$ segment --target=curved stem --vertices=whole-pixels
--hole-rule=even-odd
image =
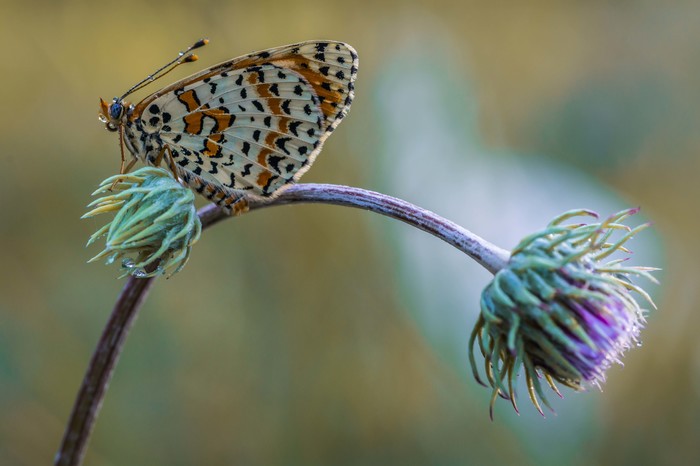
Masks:
[[[99,411],[110,380],[127,336],[141,306],[154,282],[154,278],[139,278],[129,277],[115,305],[91,359],[73,408],[59,451],[54,459],[54,464],[58,466],[81,465],[86,446],[93,427],[95,419]]]
[[[471,257],[494,274],[506,265],[509,257],[508,252],[484,240],[458,225],[433,213],[402,200],[375,192],[346,186],[323,184],[298,184],[290,187],[274,198],[251,198],[248,203],[250,211],[272,206],[305,203],[323,203],[364,209],[397,219],[431,234],[450,244]],[[91,359],[68,422],[61,446],[54,460],[55,466],[77,466],[81,464],[89,438],[116,364],[129,331],[155,279],[129,277],[114,307],[111,315]],[[213,204],[200,209],[199,214],[203,229],[230,217]]]
[[[364,209],[399,220],[429,233],[462,251],[494,274],[506,265],[510,256],[509,252],[492,244],[458,225],[432,212],[397,198],[372,191],[347,186],[326,184],[309,184],[293,185],[274,198],[252,198],[249,202],[250,211],[273,206],[303,203],[323,203]],[[212,204],[200,210],[200,216],[204,228],[229,216]]]

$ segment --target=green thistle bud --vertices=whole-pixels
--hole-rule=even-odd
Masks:
[[[598,386],[605,378],[605,373],[612,363],[620,361],[621,354],[627,349],[638,344],[638,336],[644,322],[643,311],[632,295],[634,291],[655,307],[648,294],[629,280],[634,276],[643,276],[656,283],[650,273],[656,268],[623,266],[624,259],[603,261],[615,252],[630,253],[623,244],[649,224],[645,224],[633,229],[619,223],[639,209],[631,209],[615,214],[601,223],[562,225],[564,221],[572,217],[585,215],[597,218],[595,213],[583,210],[567,212],[553,220],[545,230],[526,237],[513,251],[507,265],[496,273],[493,280],[484,290],[481,297],[481,312],[470,339],[470,361],[475,379],[483,385],[473,354],[475,342],[485,359],[484,363],[487,382],[493,390],[489,412],[493,419],[493,407],[497,396],[510,400],[517,413],[514,377],[523,367],[530,399],[539,412],[543,414],[538,398],[551,409],[540,382],[542,378],[561,397],[554,381],[579,391],[585,383]],[[623,232],[622,236],[611,243],[614,232]]]
[[[113,176],[103,181],[93,195],[106,194],[88,205],[94,208],[81,218],[86,218],[107,212],[116,212],[114,218],[91,236],[87,244],[91,244],[106,234],[106,249],[88,261],[92,262],[106,257],[108,265],[122,257],[123,276],[130,274],[137,277],[149,277],[164,274],[172,270],[171,275],[181,270],[187,262],[192,245],[200,238],[201,224],[194,205],[194,194],[175,180],[169,171],[152,167],[144,167],[132,173]]]

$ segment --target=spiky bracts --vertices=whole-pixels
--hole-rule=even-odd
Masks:
[[[637,344],[640,330],[644,322],[643,311],[631,293],[636,292],[653,306],[649,295],[629,279],[635,276],[643,276],[655,282],[649,272],[655,268],[623,266],[624,259],[605,260],[616,252],[630,253],[623,245],[637,233],[650,225],[645,224],[632,229],[620,223],[639,209],[631,209],[617,213],[600,223],[563,225],[570,217],[587,216],[597,218],[597,214],[584,210],[569,211],[556,218],[542,231],[526,237],[513,251],[507,266],[496,273],[493,280],[482,292],[480,315],[470,339],[470,361],[476,381],[486,386],[479,374],[473,352],[475,342],[483,355],[487,383],[493,390],[490,408],[491,418],[497,396],[510,400],[517,412],[514,376],[523,368],[530,399],[539,412],[543,414],[538,398],[551,409],[544,393],[541,382],[542,377],[559,396],[555,381],[579,391],[585,382],[597,385],[605,379],[605,372],[613,362],[618,362],[623,351]],[[613,239],[614,232],[623,233],[619,238]]]
[[[146,167],[132,173],[113,176],[103,181],[94,195],[106,194],[88,205],[94,208],[81,218],[86,218],[107,212],[116,212],[114,218],[91,236],[88,246],[106,234],[105,249],[88,262],[92,262],[106,257],[108,265],[122,257],[123,276],[130,274],[140,278],[164,274],[172,275],[182,269],[188,260],[192,245],[200,238],[201,224],[194,205],[194,194],[175,180],[169,171],[158,168]]]

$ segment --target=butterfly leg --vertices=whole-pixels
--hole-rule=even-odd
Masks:
[[[165,157],[167,161],[168,166],[172,173],[175,178],[179,178],[180,174],[175,163],[171,148],[167,145],[164,145],[160,151],[157,157],[152,162],[154,166],[159,167]]]
[[[168,146],[164,145],[160,150],[157,156],[153,159],[152,160],[152,165],[155,167],[159,167],[163,159],[167,149],[168,150],[169,150]],[[171,157],[172,159],[172,155],[171,153]]]
[[[166,145],[165,148],[167,149],[169,166],[173,174],[177,179],[178,176],[178,172],[172,152],[169,146]]]
[[[124,169],[124,171],[122,171],[122,174],[130,172],[131,170],[138,160],[136,157],[132,157],[132,158],[128,164]]]
[[[132,158],[129,163],[125,167],[126,161],[124,150],[124,138],[123,128],[124,127],[120,126],[119,136],[121,157],[120,174],[124,174],[129,172],[134,165],[138,159],[132,155]],[[116,185],[122,181],[122,178],[117,178],[113,183],[109,189],[111,192],[115,187]]]
[[[126,160],[124,150],[124,130],[123,125],[119,125],[119,139],[121,159],[120,170],[120,174],[122,174],[126,173],[125,168],[125,162]]]

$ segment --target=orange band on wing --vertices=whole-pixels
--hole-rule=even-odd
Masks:
[[[232,125],[235,118],[234,116],[220,109],[211,109],[206,106],[206,110],[203,110],[201,113],[205,116],[209,117],[215,120],[215,126],[212,132],[221,132],[228,128]]]
[[[268,171],[264,171],[259,174],[257,179],[257,183],[260,188],[264,188],[268,183],[271,177],[272,177],[272,173]]]
[[[267,168],[268,165],[267,160],[267,156],[272,154],[273,152],[271,149],[267,148],[262,148],[259,153],[257,159],[258,163],[262,166],[266,168]]]
[[[194,90],[188,90],[188,91],[180,93],[177,97],[179,101],[183,103],[186,107],[189,112],[195,111],[200,105],[200,103]]]
[[[219,145],[223,140],[224,136],[223,133],[217,133],[209,136],[204,142],[205,148],[202,154],[210,157],[218,155],[221,153],[221,146]]]
[[[192,112],[184,117],[185,127],[185,131],[190,134],[200,134],[202,130],[204,117],[209,117],[213,119],[215,123],[212,132],[221,132],[228,128],[233,124],[235,117],[221,109],[211,109],[207,104],[203,105],[199,111],[192,111],[200,107],[197,103],[196,96],[191,89],[177,97],[186,105],[188,111]]]

